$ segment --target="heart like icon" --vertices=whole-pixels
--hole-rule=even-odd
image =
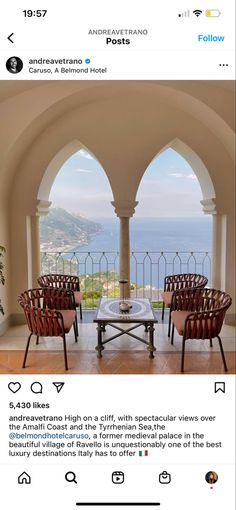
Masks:
[[[18,382],[10,382],[8,385],[9,390],[14,393],[16,393],[20,390],[21,386],[22,385]]]

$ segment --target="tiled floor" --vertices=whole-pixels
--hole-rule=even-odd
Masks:
[[[140,352],[134,351],[119,352],[110,350],[100,359],[98,359],[95,352],[88,351],[72,352],[68,352],[68,361],[69,369],[66,373],[64,367],[63,353],[56,351],[31,351],[29,354],[26,368],[22,369],[23,354],[22,351],[0,351],[0,373],[3,374],[101,374],[180,374],[180,353],[157,353],[154,359],[149,359],[147,355]],[[210,353],[205,352],[199,353],[188,352],[185,357],[185,374],[225,374],[220,354],[215,352]],[[228,370],[227,374],[235,374],[235,358],[234,353],[227,352],[226,355]]]
[[[79,322],[79,337],[76,344],[72,330],[67,336],[67,349],[71,351],[94,351],[97,341],[97,337],[96,324]],[[0,350],[24,350],[29,332],[27,326],[16,326],[10,328],[0,339]],[[173,352],[180,351],[182,346],[181,337],[175,332],[174,346],[171,344],[167,334],[167,325],[160,322],[155,326],[154,342],[158,352]],[[124,350],[133,351],[146,351],[146,346],[140,342],[133,339],[125,335],[106,344],[105,349],[119,352]],[[33,337],[29,348],[37,351],[44,350],[62,350],[62,341],[58,338],[54,337],[50,338],[41,338],[38,346]],[[186,351],[196,352],[197,351],[219,351],[218,340],[214,338],[213,343],[213,348],[211,349],[208,341],[191,340],[186,343]],[[225,325],[222,329],[222,339],[225,352],[235,350],[235,327]],[[143,325],[135,331],[146,340],[149,337],[144,332]],[[108,337],[115,333],[114,328],[108,327],[104,338]]]
[[[172,346],[167,335],[167,325],[159,321],[155,328],[155,341],[156,351],[154,360],[148,359],[147,346],[125,335],[106,344],[102,359],[98,360],[95,350],[97,338],[96,325],[85,321],[79,323],[79,338],[76,344],[72,333],[67,336],[68,361],[70,369],[69,373],[179,373],[180,364],[181,339],[176,332],[174,344]],[[40,338],[40,342],[37,346],[34,338],[32,338],[25,373],[64,373],[64,366],[62,348],[62,341],[58,338]],[[186,373],[222,373],[222,363],[218,345],[218,340],[214,338],[212,350],[208,341],[200,341],[194,340],[186,342]],[[22,371],[21,366],[28,333],[28,326],[17,326],[9,329],[5,335],[0,338],[0,373],[18,373]],[[235,372],[235,328],[228,326],[223,326],[221,335],[230,374]],[[147,338],[142,325],[136,332],[146,340]],[[109,326],[105,335],[108,337],[115,332]]]

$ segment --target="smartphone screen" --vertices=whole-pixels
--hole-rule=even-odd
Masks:
[[[31,2],[27,4],[19,0],[1,6],[0,35],[0,372],[1,418],[0,426],[1,506],[5,510],[112,508],[211,509],[235,509],[235,85],[235,6],[233,1],[186,2],[113,2],[88,0],[85,4],[71,0],[65,4]]]

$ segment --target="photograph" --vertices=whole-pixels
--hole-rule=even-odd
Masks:
[[[21,71],[23,67],[23,63],[22,61],[19,57],[13,56],[7,60],[6,65],[7,70],[12,74],[17,74]]]
[[[0,374],[235,374],[235,217],[234,120],[235,82],[231,80],[107,80],[59,81],[3,80],[0,84],[0,160]],[[7,60],[9,73],[19,72],[23,64],[16,56]]]

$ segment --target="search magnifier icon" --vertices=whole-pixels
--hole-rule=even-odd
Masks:
[[[69,471],[65,474],[65,478],[67,482],[73,482],[77,484],[76,475],[74,472],[70,471]]]

